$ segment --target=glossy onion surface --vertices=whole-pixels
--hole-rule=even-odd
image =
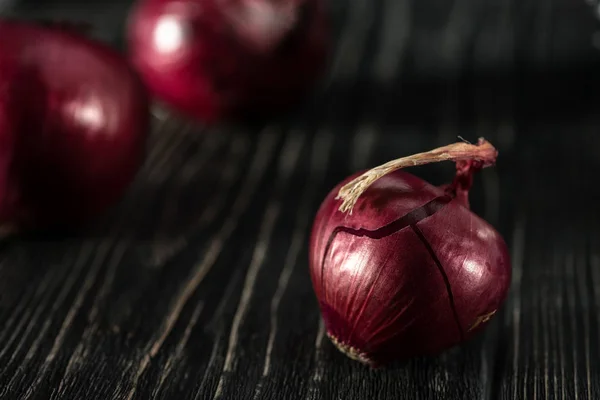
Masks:
[[[23,229],[59,225],[67,227],[78,225],[97,215],[119,198],[134,176],[142,160],[149,120],[147,96],[141,82],[120,55],[103,45],[78,35],[74,29],[64,29],[14,22],[0,22],[0,113],[0,223],[4,227]]]
[[[267,115],[297,102],[314,83],[325,65],[328,51],[328,30],[322,0],[141,0],[131,14],[128,27],[129,49],[132,61],[154,95],[177,110],[201,120],[210,122],[229,117]]]
[[[352,214],[341,213],[338,209],[341,201],[335,199],[340,187],[360,174],[349,177],[330,192],[319,209],[313,227],[310,246],[310,264],[311,276],[329,337],[340,350],[350,357],[373,366],[384,364],[392,360],[438,353],[467,339],[484,326],[505,299],[510,283],[511,267],[507,247],[503,239],[492,226],[469,210],[460,199],[448,196],[444,191],[404,171],[395,171],[373,183],[357,201]]]

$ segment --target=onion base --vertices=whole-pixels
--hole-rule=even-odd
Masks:
[[[358,349],[348,344],[342,342],[334,336],[328,332],[327,335],[330,340],[335,346],[337,349],[348,357],[352,359],[360,362],[364,364],[372,366],[374,363],[366,354],[362,352]]]

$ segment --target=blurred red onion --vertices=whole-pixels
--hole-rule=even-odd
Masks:
[[[132,12],[128,26],[129,50],[133,63],[154,95],[163,102],[187,115],[209,122],[224,118],[251,115],[267,115],[296,103],[317,80],[325,65],[329,46],[328,27],[322,0],[140,0]]]
[[[0,151],[2,155],[0,166],[0,223],[5,228],[22,229],[52,225],[71,227],[76,226],[97,215],[118,200],[134,176],[142,160],[149,119],[147,96],[142,84],[120,55],[106,46],[77,34],[78,29],[68,25],[46,26],[39,24],[2,21],[0,27],[0,77]]]

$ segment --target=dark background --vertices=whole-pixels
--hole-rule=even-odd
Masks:
[[[93,229],[76,237],[40,237],[5,241],[0,254],[0,398],[14,399],[214,399],[219,393],[223,399],[600,399],[600,186],[600,51],[593,44],[600,41],[600,27],[594,5],[581,0],[337,0],[330,4],[338,40],[330,72],[310,103],[264,126],[224,125],[210,130],[158,112],[145,166],[123,202]],[[314,213],[327,192],[340,180],[356,170],[455,141],[458,134],[472,141],[483,135],[501,151],[497,166],[478,175],[472,195],[472,208],[499,229],[510,245],[513,262],[513,280],[509,299],[484,334],[437,357],[417,359],[374,372],[342,356],[324,337],[308,273],[306,239]],[[99,1],[1,1],[4,15],[31,18],[65,18],[91,22],[99,38],[122,48],[122,31],[129,4]],[[454,168],[446,163],[411,170],[434,183],[450,181]]]

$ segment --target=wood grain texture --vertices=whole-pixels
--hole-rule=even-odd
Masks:
[[[597,176],[600,171],[600,51],[593,45],[600,27],[594,1],[576,0],[450,0],[342,0],[329,3],[337,39],[329,72],[311,101],[285,118],[258,126],[222,126],[210,129],[176,119],[157,107],[146,163],[124,200],[89,230],[76,237],[29,237],[5,241],[0,252],[0,399],[230,399],[234,400],[327,399],[492,400],[515,399],[600,399],[600,193]],[[514,269],[510,297],[488,328],[475,339],[435,357],[415,359],[373,372],[338,353],[325,336],[308,274],[307,241],[313,215],[327,192],[348,174],[398,157],[451,142],[459,135],[471,140],[483,135],[501,150],[498,165],[477,177],[472,197],[473,209],[497,227],[510,245]],[[92,21],[98,38],[120,46],[127,2],[77,4],[59,0],[43,3],[24,1],[0,7],[0,13],[31,18],[67,17]],[[413,172],[435,183],[444,183],[453,175],[450,164],[414,168]]]

